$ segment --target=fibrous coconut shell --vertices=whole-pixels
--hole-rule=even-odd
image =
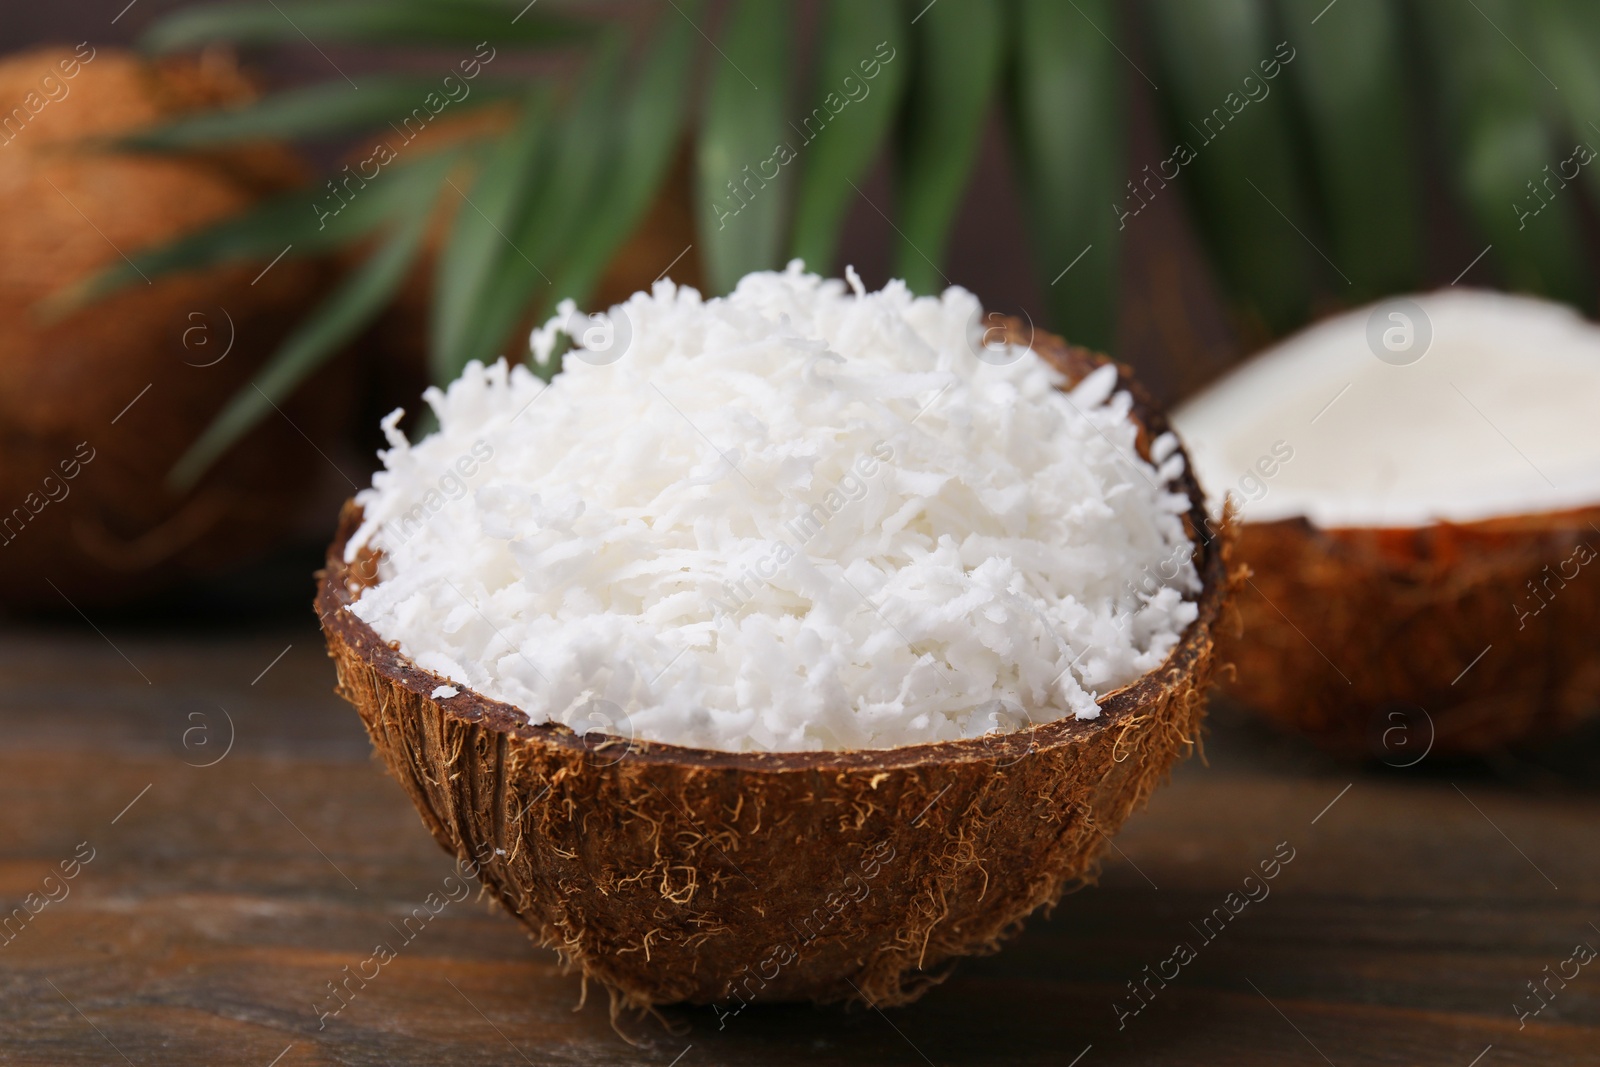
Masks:
[[[1569,511],[1398,529],[1322,529],[1303,519],[1239,524],[1239,556],[1254,574],[1237,599],[1243,635],[1222,640],[1221,655],[1236,666],[1224,686],[1237,700],[1337,751],[1404,765],[1436,753],[1476,753],[1565,731],[1600,712],[1600,564],[1578,561],[1600,550],[1600,507]]]
[[[783,1001],[858,1001],[880,1006],[908,1003],[944,977],[958,957],[992,951],[1032,913],[1055,903],[1067,886],[1091,880],[1106,840],[1198,742],[1215,629],[1233,583],[1227,531],[1208,539],[1197,533],[1195,561],[1203,582],[1196,619],[1161,669],[1104,698],[1095,720],[1068,719],[975,740],[852,752],[726,753],[576,734],[561,724],[529,726],[523,711],[467,691],[440,701],[429,696],[445,680],[418,667],[346,609],[376,573],[374,556],[346,565],[344,547],[361,516],[350,503],[320,578],[317,605],[343,696],[359,709],[377,752],[414,801],[426,826],[447,852],[475,865],[485,886],[531,933],[612,993],[614,1007],[683,1002],[738,1005]],[[1041,334],[1032,344],[1075,382],[1106,360]],[[1124,372],[1147,441],[1166,427]],[[1184,475],[1193,530],[1204,530],[1203,498],[1192,476]]]

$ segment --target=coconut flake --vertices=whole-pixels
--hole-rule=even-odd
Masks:
[[[962,288],[916,298],[898,281],[878,292],[805,273],[796,262],[787,271],[747,275],[729,297],[710,300],[666,280],[595,319],[629,340],[619,359],[569,357],[548,387],[522,367],[471,365],[446,391],[425,393],[440,428],[414,447],[394,437],[371,487],[357,495],[366,517],[346,550],[380,549],[379,579],[351,609],[418,664],[458,685],[526,710],[530,721],[727,751],[881,748],[970,737],[1071,716],[1095,718],[1100,697],[1159,667],[1197,613],[1176,441],[1156,440],[1157,468],[1139,457],[1130,399],[1102,369],[1063,394],[1059,374],[1032,351],[1010,350],[1011,363],[981,347],[981,305]],[[548,360],[576,309],[564,307],[530,339],[537,358]]]
[[[460,691],[457,687],[449,685],[441,685],[434,688],[430,694],[430,698],[435,699],[446,699],[458,696]]]

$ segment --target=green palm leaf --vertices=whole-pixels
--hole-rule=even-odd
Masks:
[[[176,491],[192,489],[207,468],[388,305],[420,247],[429,216],[421,211],[403,221],[365,263],[295,329],[251,386],[240,390],[172,469],[167,480]]]
[[[345,201],[323,190],[296,190],[267,199],[242,213],[134,255],[49,297],[40,308],[46,315],[62,315],[140,281],[182,271],[270,259],[282,253],[294,258],[320,253],[355,242],[400,212],[425,211],[433,190],[459,158],[458,152],[433,154],[413,162],[391,164]]]
[[[181,150],[260,139],[299,139],[375,127],[407,117],[432,94],[441,94],[441,80],[403,76],[368,76],[357,93],[343,80],[282,92],[243,106],[195,114],[136,133],[117,142],[119,147],[158,151]],[[475,83],[458,81],[462,94],[449,105],[455,108],[473,107],[505,98],[523,90],[517,83],[483,81]]]
[[[658,193],[682,137],[689,80],[697,35],[690,20],[697,18],[701,4],[686,1],[679,4],[685,17],[666,14],[667,23],[643,68],[616,128],[617,145],[607,164],[604,183],[597,192],[594,206],[584,215],[582,229],[554,282],[554,294],[583,303],[618,247],[633,233]]]
[[[1415,138],[1407,111],[1399,14],[1387,0],[1346,0],[1330,9],[1324,0],[1278,0],[1285,31],[1299,53],[1288,69],[1303,109],[1330,256],[1353,282],[1347,297],[1354,303],[1386,293],[1415,289],[1420,279],[1421,233]]]
[[[898,0],[832,0],[826,11],[822,50],[813,94],[817,105],[799,119],[801,140],[796,146],[803,157],[794,221],[793,255],[817,272],[831,273],[843,218],[858,194],[857,184],[879,153],[907,80],[907,28]]]
[[[1113,205],[1121,199],[1125,166],[1125,61],[1105,34],[1114,32],[1116,14],[1113,0],[1080,0],[1064,6],[1057,0],[1018,0],[1014,33],[1014,119],[1021,174],[1042,275],[1053,279],[1048,288],[1056,326],[1076,342],[1107,351],[1114,343],[1120,229]]]
[[[467,339],[476,325],[476,313],[487,282],[504,257],[508,233],[525,214],[535,188],[533,180],[549,124],[547,95],[541,85],[525,102],[519,123],[494,144],[468,196],[457,187],[452,190],[460,200],[451,234],[437,262],[432,324],[431,362],[436,381],[450,381],[468,361]]]
[[[787,6],[764,0],[735,0],[720,36],[718,61],[714,63],[697,148],[698,230],[712,292],[728,292],[745,273],[779,267],[794,159],[796,137],[786,123],[791,35]]]
[[[1184,186],[1195,206],[1195,219],[1228,289],[1247,317],[1280,334],[1303,322],[1309,310],[1311,255],[1321,257],[1311,242],[1311,216],[1292,152],[1284,95],[1267,71],[1279,73],[1298,56],[1291,43],[1273,44],[1261,5],[1252,0],[1151,0],[1148,6],[1153,45],[1161,66],[1158,78],[1171,125],[1171,134],[1183,147],[1148,185],[1142,175],[1139,190],[1126,201],[1130,211],[1141,210],[1141,196],[1159,195],[1167,183]],[[1336,288],[1348,288],[1346,277],[1336,264],[1328,262]]]
[[[488,56],[478,54],[478,60],[493,61],[493,45],[541,45],[575,43],[593,31],[588,25],[498,0],[341,0],[269,0],[265,3],[229,3],[186,8],[158,22],[140,40],[141,47],[154,52],[169,52],[221,41],[250,45],[308,41],[314,44],[348,42],[367,44],[466,45],[492,42]]]
[[[1558,97],[1565,114],[1568,136],[1592,150],[1600,149],[1600,66],[1595,60],[1600,54],[1600,6],[1579,0],[1529,0],[1525,17],[1535,30],[1535,47],[1540,65],[1561,87]],[[1582,168],[1593,193],[1600,194],[1600,166],[1588,164]]]
[[[1566,136],[1600,142],[1600,7],[1578,0],[1416,0],[1401,13],[1379,0],[1144,0],[1139,48],[1115,0],[829,0],[822,8],[810,109],[791,114],[795,21],[791,6],[768,0],[729,0],[713,47],[694,147],[697,239],[712,293],[730,290],[746,272],[779,267],[786,250],[829,273],[859,185],[899,117],[894,153],[896,269],[917,292],[939,288],[948,237],[981,146],[994,88],[1009,58],[1006,104],[1029,226],[1057,328],[1099,349],[1114,343],[1121,239],[1153,197],[1184,195],[1220,278],[1253,333],[1282,333],[1304,322],[1318,277],[1349,302],[1415,286],[1420,270],[1419,158],[1411,126],[1441,126],[1457,194],[1510,284],[1589,307],[1592,281],[1577,237],[1580,193],[1562,166]],[[141,253],[51,297],[43,310],[60,314],[148,276],[330,251],[388,231],[379,251],[289,339],[252,395],[238,395],[173,475],[187,483],[393,295],[442,187],[462,201],[438,264],[429,353],[436,380],[451,380],[468,360],[492,358],[524,315],[547,313],[561,297],[583,300],[651,205],[681,143],[703,10],[700,0],[675,0],[632,77],[618,28],[513,0],[250,0],[193,7],[161,20],[143,42],[159,52],[216,42],[473,46],[444,78],[372,74],[279,93],[240,107],[180,117],[117,141],[115,148],[177,152],[254,140],[314,138],[435,116],[446,96],[457,109],[526,93],[516,127],[437,154],[402,154],[364,178],[347,167],[323,188],[274,196],[241,214]],[[548,76],[476,81],[500,48],[594,42],[574,92],[544,94]],[[1169,156],[1126,182],[1127,91],[1143,77],[1166,121]],[[1402,29],[1421,28],[1435,83],[1411,112],[1418,79],[1403,68]],[[1600,194],[1600,166],[1587,166],[1592,189]],[[472,184],[450,172],[470,160]]]
[[[1499,0],[1476,0],[1476,10],[1424,0],[1419,6],[1441,83],[1441,101],[1455,165],[1448,170],[1467,209],[1511,288],[1543,293],[1583,308],[1592,305],[1592,284],[1577,237],[1576,190],[1560,189],[1561,181],[1547,183],[1548,171],[1568,154],[1558,149],[1543,101],[1554,92],[1543,73],[1514,48],[1506,47],[1502,33],[1526,40],[1529,36],[1516,8]]]
[[[942,267],[947,241],[974,163],[1000,71],[1004,45],[1002,11],[989,0],[944,0],[923,11],[913,26],[913,69],[896,163],[896,201],[899,217],[895,273],[917,293],[930,293],[944,287]]]
[[[506,230],[497,265],[477,307],[474,325],[457,356],[461,366],[470,359],[487,360],[494,358],[521,316],[532,306],[547,307],[553,299],[553,280],[539,264],[553,265],[568,248],[567,241],[580,227],[602,176],[607,141],[598,133],[606,128],[608,115],[615,109],[623,56],[620,40],[611,37],[591,62],[577,93],[555,130],[552,152],[540,156],[540,166],[529,183],[530,195],[523,199],[526,210],[513,228]],[[436,367],[436,373],[452,376],[448,367]]]

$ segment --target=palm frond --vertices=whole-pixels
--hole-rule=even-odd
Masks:
[[[454,88],[444,87],[440,80],[403,76],[363,76],[361,90],[353,92],[345,81],[339,80],[278,93],[245,105],[190,115],[135,133],[116,142],[119,147],[151,151],[183,151],[262,139],[305,139],[378,127],[410,117],[431,94],[450,94],[452,107],[458,109],[500,101],[525,91],[525,85],[510,81],[472,81],[457,79]]]
[[[1518,7],[1500,0],[1479,0],[1484,18],[1464,18],[1438,0],[1419,0],[1418,9],[1429,36],[1431,59],[1439,73],[1442,111],[1453,164],[1449,170],[1466,211],[1489,246],[1488,254],[1514,288],[1541,292],[1583,308],[1592,304],[1593,282],[1578,239],[1575,197],[1563,194],[1564,180],[1550,173],[1568,153],[1558,150],[1551,105],[1546,104],[1546,77],[1513,49],[1505,49],[1489,38],[1505,31],[1527,37]]]
[[[552,275],[540,264],[555,267],[588,210],[595,210],[593,199],[602,175],[607,140],[601,135],[619,94],[624,53],[619,39],[611,38],[592,58],[576,93],[559,118],[551,135],[551,151],[543,157],[524,200],[525,212],[500,237],[497,264],[465,342],[445,363],[435,363],[435,372],[446,381],[472,358],[487,361],[501,354],[500,348],[520,319],[534,309],[548,307],[554,300]]]
[[[293,331],[253,383],[238,392],[169,473],[168,483],[177,491],[188,491],[217,459],[359,332],[389,303],[418,252],[428,221],[426,212],[400,220],[384,243]]]
[[[420,189],[436,186],[461,156],[458,150],[390,164],[371,181],[347,178],[342,190],[330,180],[325,190],[296,190],[274,196],[245,211],[151,249],[144,250],[58,292],[46,301],[43,310],[50,315],[65,314],[143,280],[186,271],[267,260],[281,254],[294,258],[323,253],[355,243],[392,218],[417,207]]]
[[[140,41],[141,47],[159,54],[223,41],[244,46],[315,41],[328,43],[393,44],[428,46],[484,43],[492,55],[495,45],[535,46],[579,43],[594,31],[591,24],[555,16],[536,9],[518,13],[518,5],[505,0],[303,0],[202,5],[182,10],[158,22]]]
[[[1057,326],[1082,343],[1101,349],[1113,348],[1116,315],[1115,292],[1123,225],[1113,207],[1123,196],[1123,178],[1126,167],[1126,122],[1125,61],[1106,34],[1116,31],[1117,5],[1111,0],[1081,0],[1064,6],[1053,0],[1020,0],[1015,4],[1013,118],[1019,160],[1041,276],[1050,278],[1047,287]]]
[[[453,228],[436,262],[430,357],[436,379],[452,379],[471,356],[467,341],[479,323],[488,281],[504,259],[509,230],[525,215],[537,190],[536,177],[542,154],[548,152],[550,117],[548,97],[541,85],[524,101],[520,121],[491,147],[469,193],[450,181],[456,204]]]
[[[796,152],[786,113],[791,78],[789,45],[792,34],[786,7],[757,0],[735,0],[719,39],[720,61],[714,64],[697,143],[698,230],[711,286],[716,291],[729,291],[745,273],[780,266]]]
[[[666,20],[612,131],[611,148],[594,201],[605,208],[584,213],[579,231],[573,235],[571,254],[564,259],[553,284],[554,295],[583,304],[616,250],[634,230],[659,192],[683,135],[689,77],[696,50],[697,35],[690,20],[697,17],[701,5],[693,0],[682,0],[684,18],[663,15]]]
[[[898,140],[895,170],[898,241],[894,269],[915,293],[935,292],[947,284],[942,270],[947,242],[971,174],[1001,71],[1004,48],[1004,10],[989,0],[945,0],[924,10],[914,25],[910,61],[913,66],[902,133]]]
[[[429,351],[434,379],[452,379],[469,360],[495,357],[518,324],[569,297],[581,303],[660,193],[670,164],[687,140],[692,151],[696,241],[714,294],[753,270],[780,267],[786,251],[830,272],[862,182],[886,146],[892,156],[893,202],[873,205],[894,228],[894,268],[919,293],[947,285],[946,246],[995,108],[1003,111],[1052,326],[1084,344],[1115,347],[1122,239],[1156,197],[1187,205],[1219,278],[1253,341],[1298,327],[1316,306],[1348,304],[1415,287],[1422,281],[1422,174],[1444,148],[1443,174],[1505,283],[1589,308],[1593,302],[1591,266],[1577,238],[1582,196],[1600,197],[1600,167],[1587,165],[1600,138],[1600,8],[1571,0],[1414,0],[1408,5],[1360,0],[1147,0],[1135,10],[1108,0],[940,0],[827,0],[809,78],[799,79],[795,12],[770,0],[730,0],[720,25],[708,24],[701,0],[679,0],[645,33],[652,41],[635,65],[616,26],[507,0],[270,0],[193,6],[159,21],[143,40],[155,52],[229,41],[233,44],[467,45],[476,51],[452,69],[453,87],[423,77],[369,74],[276,93],[250,104],[177,118],[119,141],[122,150],[181,153],[264,139],[308,140],[392,124],[443,91],[457,108],[516,101],[511,127],[487,127],[446,152],[385,160],[376,176],[345,169],[321,188],[286,193],[83,280],[46,303],[56,315],[151,276],[350,248],[385,233],[377,250],[289,339],[252,390],[239,394],[173,474],[189,484],[242,432],[383,307],[423,247],[441,195],[454,200],[454,222],[438,255]],[[570,87],[553,75],[480,76],[501,48],[566,48],[581,50],[583,75]],[[1127,159],[1131,84],[1153,103],[1165,158],[1134,173]],[[706,61],[699,109],[689,106],[699,57]]]
[[[1349,300],[1356,302],[1417,287],[1421,274],[1421,190],[1417,164],[1416,135],[1406,103],[1400,14],[1387,0],[1353,0],[1330,10],[1324,0],[1279,0],[1285,33],[1298,52],[1284,81],[1296,91],[1320,206],[1321,229],[1328,235],[1328,255],[1351,281]]]
[[[1310,308],[1313,256],[1334,274],[1333,282],[1347,288],[1351,282],[1332,261],[1323,259],[1311,234],[1312,218],[1282,101],[1269,99],[1285,66],[1295,62],[1299,53],[1290,41],[1273,42],[1263,5],[1252,0],[1154,0],[1147,6],[1160,86],[1176,148],[1149,185],[1144,174],[1126,204],[1131,212],[1141,211],[1144,197],[1155,195],[1170,180],[1186,189],[1195,208],[1193,215],[1227,289],[1247,316],[1273,333],[1283,333],[1305,320]]]
[[[833,0],[826,9],[822,50],[811,95],[819,103],[799,119],[797,150],[802,155],[793,229],[792,255],[805,261],[812,270],[831,274],[840,232],[847,210],[859,195],[859,183],[880,152],[907,81],[907,23],[899,0]]]

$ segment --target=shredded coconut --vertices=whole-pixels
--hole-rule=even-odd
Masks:
[[[964,738],[1100,711],[1096,700],[1161,665],[1193,618],[1199,585],[1183,523],[1182,459],[1170,434],[1153,441],[1154,466],[1138,456],[1130,400],[1106,366],[1063,394],[1060,375],[1031,350],[982,348],[982,310],[974,295],[954,286],[938,297],[915,297],[898,281],[877,292],[808,274],[795,262],[787,271],[749,274],[727,298],[708,299],[665,280],[601,315],[583,316],[568,304],[531,338],[536,359],[550,361],[563,332],[580,342],[548,387],[524,367],[471,365],[447,390],[426,392],[440,428],[413,447],[387,417],[385,467],[357,497],[366,516],[346,550],[381,549],[378,579],[351,609],[420,666],[453,683],[578,730],[729,751],[881,748]]]

